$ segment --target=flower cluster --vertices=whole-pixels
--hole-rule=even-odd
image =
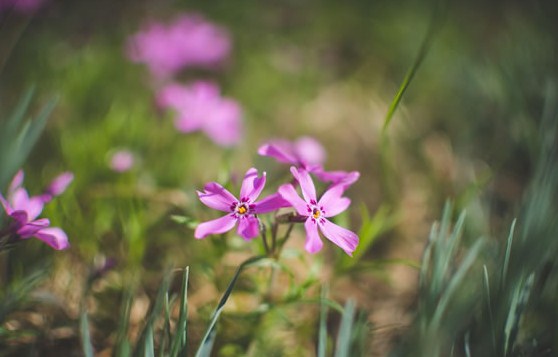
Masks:
[[[199,239],[211,234],[218,234],[226,232],[238,225],[237,234],[248,240],[260,235],[260,225],[258,214],[268,213],[286,207],[292,207],[298,215],[291,221],[304,223],[306,234],[305,249],[310,253],[315,253],[322,249],[323,244],[318,232],[322,232],[325,237],[341,248],[350,256],[358,244],[358,236],[353,232],[331,222],[329,218],[338,215],[349,207],[351,200],[343,196],[346,189],[359,178],[359,172],[325,171],[322,165],[325,158],[325,150],[315,139],[305,137],[293,142],[282,140],[274,140],[266,143],[259,148],[259,154],[272,157],[282,163],[291,164],[290,171],[302,194],[301,198],[293,184],[289,183],[280,186],[277,192],[258,200],[266,182],[266,174],[258,175],[258,170],[254,168],[249,169],[244,177],[238,198],[216,182],[206,184],[203,191],[197,191],[200,201],[211,208],[227,213],[220,218],[198,224],[194,236]],[[319,199],[318,199],[311,173],[323,181],[332,183]]]
[[[23,171],[19,171],[13,179],[8,189],[7,198],[0,194],[0,200],[5,212],[11,218],[11,222],[6,231],[2,231],[2,236],[7,236],[16,240],[25,239],[36,237],[56,250],[60,250],[68,248],[69,244],[67,236],[63,230],[57,227],[50,227],[50,221],[46,218],[38,218],[43,209],[44,205],[49,202],[55,197],[64,192],[67,187],[73,180],[73,174],[69,172],[63,173],[54,179],[47,189],[41,195],[35,196],[29,196],[28,192],[22,187],[24,176]]]
[[[208,21],[200,15],[187,13],[181,15],[169,24],[151,22],[128,40],[126,51],[129,59],[134,62],[145,63],[158,83],[157,103],[160,108],[172,111],[175,116],[175,126],[181,133],[203,132],[216,144],[223,147],[230,147],[239,144],[243,130],[241,106],[234,99],[221,97],[219,86],[214,82],[199,80],[186,84],[178,83],[175,77],[183,69],[195,67],[209,69],[215,68],[227,59],[232,48],[230,37],[226,30]]]

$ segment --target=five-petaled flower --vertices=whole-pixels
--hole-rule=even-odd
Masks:
[[[259,222],[257,214],[270,212],[289,205],[279,194],[273,194],[259,201],[256,201],[265,186],[266,178],[265,171],[261,177],[258,177],[258,172],[255,168],[251,168],[246,173],[241,186],[240,195],[240,199],[238,199],[222,186],[216,182],[212,182],[205,185],[203,192],[197,192],[200,199],[204,204],[211,208],[222,211],[227,212],[225,216],[217,219],[201,223],[197,227],[194,234],[195,238],[200,239],[212,234],[220,234],[229,231],[238,223],[237,233],[242,237],[248,240],[256,237],[259,233]]]
[[[281,196],[292,205],[299,215],[306,217],[305,223],[306,237],[305,249],[310,253],[316,253],[322,248],[323,244],[319,236],[318,229],[330,240],[344,250],[347,254],[351,256],[357,245],[359,240],[357,235],[351,231],[332,223],[328,218],[336,215],[347,209],[350,204],[350,200],[346,197],[342,197],[345,189],[343,184],[332,185],[317,201],[315,188],[314,184],[308,172],[304,169],[298,169],[295,167],[291,167],[291,171],[296,180],[299,182],[304,199],[297,194],[296,190],[292,184],[286,184],[281,186],[278,191]]]
[[[323,147],[316,139],[305,136],[291,142],[291,141],[280,139],[271,140],[261,145],[258,149],[258,154],[274,158],[279,162],[289,164],[307,171],[313,174],[319,179],[324,182],[329,182],[333,185],[341,184],[346,189],[355,182],[357,181],[360,175],[357,171],[348,172],[339,170],[337,171],[325,171],[323,165],[326,155]]]
[[[21,186],[23,181],[23,172],[21,171],[16,174],[8,190],[8,194],[6,198],[0,194],[0,201],[7,215],[12,218],[12,222],[9,228],[10,232],[22,239],[26,239],[32,237],[36,237],[56,250],[60,250],[68,248],[69,244],[67,236],[63,230],[57,227],[50,227],[50,221],[45,218],[36,219],[42,211],[44,204],[49,201],[53,195],[58,195],[63,191],[73,178],[72,173],[64,173],[53,181],[45,194],[38,196],[34,196],[30,197],[26,190]]]

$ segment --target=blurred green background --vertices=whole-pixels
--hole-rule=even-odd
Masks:
[[[256,154],[257,147],[269,138],[311,136],[321,141],[328,153],[327,170],[361,171],[361,178],[347,193],[354,203],[339,222],[359,233],[365,242],[352,262],[330,243],[316,256],[302,251],[303,230],[296,230],[271,296],[266,295],[269,269],[258,267],[240,281],[223,319],[214,353],[220,356],[314,356],[319,306],[308,302],[319,297],[321,283],[328,283],[332,300],[342,303],[353,297],[369,327],[364,338],[369,355],[386,355],[409,328],[416,308],[418,267],[431,223],[439,217],[446,199],[453,199],[455,212],[468,208],[464,240],[485,236],[504,240],[534,171],[540,143],[540,121],[557,75],[558,5],[551,1],[285,1],[49,1],[32,15],[0,13],[0,118],[11,111],[30,86],[36,89],[30,114],[37,113],[52,97],[58,101],[43,134],[24,166],[28,190],[37,194],[59,171],[74,171],[75,179],[67,192],[47,206],[43,215],[69,234],[71,249],[56,253],[37,241],[29,241],[2,257],[2,282],[6,286],[40,269],[48,272],[30,297],[34,301],[4,320],[5,337],[0,346],[11,355],[81,355],[76,325],[82,300],[88,305],[95,351],[104,356],[112,354],[126,292],[133,289],[129,337],[134,340],[167,267],[190,267],[190,339],[193,348],[202,337],[208,318],[237,265],[245,258],[261,251],[260,242],[248,244],[233,235],[195,240],[191,227],[170,219],[176,214],[196,222],[217,217],[198,202],[194,191],[210,180],[228,184],[236,192],[235,179],[252,166],[268,171],[268,192],[289,177],[284,167]],[[125,56],[125,41],[148,20],[168,21],[183,12],[197,12],[229,30],[234,44],[231,57],[220,71],[184,71],[179,78],[185,82],[197,78],[216,80],[225,96],[236,99],[244,109],[245,134],[240,146],[224,150],[199,133],[184,135],[174,129],[171,116],[156,107],[152,81],[145,65],[131,63]],[[426,52],[388,128],[382,130],[388,109],[406,74],[416,60],[426,37]],[[108,166],[110,155],[122,147],[134,151],[139,163],[129,172],[115,173]],[[117,266],[93,283],[85,299],[81,297],[89,274],[105,260],[113,259]],[[340,321],[333,316],[328,326],[333,332]],[[170,288],[179,289],[177,276]]]

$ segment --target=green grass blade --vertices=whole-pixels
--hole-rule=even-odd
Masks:
[[[91,340],[89,328],[89,324],[86,311],[84,309],[80,316],[80,330],[82,346],[82,349],[85,357],[94,357],[94,352]]]
[[[488,271],[486,265],[483,265],[484,279],[484,285],[486,294],[487,302],[487,306],[489,314],[490,328],[494,352],[495,354],[496,348],[496,333],[494,325],[494,316],[492,308],[492,303],[491,298],[489,278]]]
[[[385,133],[392,119],[394,114],[400,103],[405,93],[430,49],[437,32],[441,27],[446,4],[436,4],[433,9],[433,13],[428,28],[420,46],[417,54],[411,66],[408,70],[403,80],[390,105],[384,121],[384,123],[382,131]]]
[[[180,304],[179,317],[176,329],[173,340],[172,340],[170,357],[174,357],[183,354],[187,344],[187,319],[188,307],[187,290],[189,278],[189,267],[186,267],[184,270],[182,283],[180,297]]]
[[[154,347],[153,334],[153,330],[152,325],[148,325],[146,331],[146,335],[145,339],[144,348],[145,353],[144,356],[147,357],[155,357]]]
[[[243,269],[266,257],[264,256],[256,256],[245,261],[238,267],[225,292],[220,300],[216,309],[213,314],[208,327],[204,336],[196,353],[195,357],[210,357],[216,334],[216,324],[228,299],[234,288],[238,278]]]
[[[511,249],[513,241],[514,231],[515,231],[516,219],[514,219],[510,228],[510,231],[508,236],[505,255],[502,270],[502,280],[501,278],[502,287],[505,283],[509,264],[509,260],[511,252]]]
[[[324,286],[321,291],[320,308],[320,318],[318,340],[318,350],[317,357],[325,357],[327,348],[327,324],[328,308],[326,303],[325,303],[327,295],[327,290],[328,290],[326,286]]]
[[[339,332],[336,345],[335,357],[349,357],[350,355],[351,340],[352,334],[353,323],[355,311],[355,304],[354,300],[350,299],[346,303],[343,313]]]

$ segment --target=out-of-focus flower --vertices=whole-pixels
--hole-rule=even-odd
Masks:
[[[128,171],[134,166],[135,162],[135,156],[131,151],[127,150],[119,150],[114,152],[111,156],[109,164],[110,168],[115,171],[120,173]]]
[[[184,68],[194,66],[206,68],[214,67],[228,57],[231,47],[230,36],[226,30],[208,21],[202,16],[198,14],[184,14],[168,25],[156,22],[149,23],[141,30],[129,39],[127,45],[127,55],[132,61],[146,64],[154,77],[161,79],[169,78]]]
[[[217,219],[201,223],[197,227],[194,234],[195,238],[200,239],[212,234],[220,234],[229,231],[238,223],[237,233],[243,238],[248,240],[256,237],[259,233],[259,221],[256,214],[266,213],[288,206],[288,202],[283,199],[279,194],[273,194],[257,202],[256,201],[263,189],[266,181],[266,176],[265,172],[259,178],[257,169],[251,168],[246,173],[241,186],[240,195],[240,199],[238,199],[218,183],[212,182],[205,185],[203,192],[197,192],[200,199],[204,204],[211,208],[222,211],[227,212],[225,216]]]
[[[213,141],[220,146],[227,147],[235,145],[240,141],[242,133],[242,111],[240,106],[236,101],[221,96],[219,88],[215,83],[204,81],[198,81],[188,86],[177,84],[170,84],[166,86],[158,93],[157,100],[160,107],[171,109],[176,112],[175,125],[178,130],[185,133],[196,131],[202,131]]]
[[[294,141],[290,141],[281,139],[277,139],[271,140],[265,143],[258,148],[258,154],[275,158],[279,162],[297,166],[310,171],[321,166],[325,160],[326,156],[324,148],[316,139],[305,136],[306,137],[301,137]]]
[[[340,213],[347,209],[350,204],[350,200],[346,197],[342,197],[344,190],[343,185],[333,185],[317,200],[315,188],[314,184],[307,170],[291,167],[291,172],[300,185],[303,197],[301,198],[292,184],[286,184],[281,186],[278,191],[281,196],[292,205],[299,215],[306,217],[305,223],[306,237],[305,249],[310,253],[315,253],[322,249],[323,244],[319,235],[318,230],[320,230],[327,238],[345,251],[348,255],[352,256],[352,252],[355,250],[359,240],[357,235],[353,232],[337,225],[326,219]]]
[[[41,6],[42,6],[45,0],[0,0],[0,13],[2,12],[14,10],[15,11],[26,14],[30,14],[36,10]]]
[[[357,171],[348,172],[339,170],[337,171],[325,171],[322,165],[325,160],[326,156],[324,148],[318,141],[313,138],[305,136],[291,142],[291,141],[280,139],[271,140],[265,143],[258,148],[258,154],[275,158],[278,162],[294,165],[298,168],[301,168],[313,174],[319,179],[324,182],[329,182],[333,185],[341,184],[346,189],[355,182],[357,181],[360,175]]]
[[[50,221],[45,218],[37,218],[42,211],[45,202],[42,196],[36,196],[30,197],[25,189],[21,186],[23,179],[23,173],[20,171],[14,178],[9,188],[7,198],[0,194],[0,201],[7,215],[12,218],[12,223],[9,231],[22,239],[27,239],[31,237],[35,237],[41,240],[56,250],[60,250],[68,248],[69,244],[67,236],[63,230],[57,227],[50,227]]]
[[[74,176],[72,172],[64,172],[57,176],[51,183],[42,195],[40,196],[44,203],[51,202],[52,198],[61,194],[65,191],[68,186],[73,180]]]

